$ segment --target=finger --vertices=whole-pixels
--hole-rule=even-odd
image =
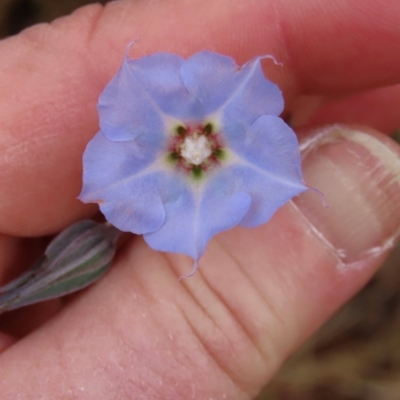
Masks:
[[[11,336],[4,333],[0,332],[0,352],[3,352],[8,347],[12,345],[15,341],[15,339]]]
[[[396,1],[390,1],[383,7],[375,1],[353,1],[341,0],[330,3],[329,8],[324,0],[298,2],[282,2],[289,17],[285,17],[281,23],[282,35],[286,38],[285,43],[290,55],[291,64],[302,91],[306,93],[331,93],[350,92],[370,87],[387,85],[399,83],[398,73],[390,67],[388,76],[381,67],[388,66],[398,39],[398,30],[395,26],[395,20],[400,10],[400,3]],[[397,65],[400,61],[400,55],[395,55],[392,61]],[[394,40],[391,44],[386,40]]]
[[[33,264],[43,253],[50,240],[49,238],[37,238],[33,239],[17,238],[0,234],[0,287],[4,285],[19,275]]]
[[[349,96],[328,100],[315,96],[307,97],[300,97],[297,101],[297,108],[292,110],[290,122],[292,126],[297,127],[306,125],[319,126],[326,124],[338,123],[349,124],[357,124],[371,127],[385,133],[391,134],[397,130],[400,126],[400,116],[398,111],[400,106],[400,85],[389,86],[366,91]]]
[[[63,304],[60,299],[54,299],[23,308],[0,315],[0,333],[16,339],[20,339],[35,330],[54,316],[61,308]]]
[[[7,282],[8,278],[6,275],[6,271],[12,266],[14,260],[18,254],[19,240],[5,235],[0,235],[0,287]]]
[[[165,255],[148,248],[140,237],[126,247],[107,276],[66,308],[48,324],[10,348],[0,358],[1,377],[0,390],[5,398],[41,396],[53,399],[63,399],[67,394],[84,399],[103,398],[206,398],[251,399],[274,373],[286,357],[331,314],[364,284],[382,261],[399,233],[400,205],[392,200],[400,195],[400,151],[396,144],[386,137],[361,131],[332,129],[318,132],[316,137],[304,150],[304,168],[307,179],[324,192],[330,208],[325,210],[315,193],[308,192],[284,207],[266,224],[256,229],[237,228],[217,236],[210,244],[197,273],[193,278],[178,282],[177,277],[191,269],[191,261],[182,256]]]
[[[111,2],[104,9],[98,4],[81,9],[70,17],[58,20],[51,25],[39,25],[0,43],[0,96],[2,103],[0,110],[0,184],[2,191],[0,202],[0,232],[17,235],[41,235],[56,231],[75,220],[94,212],[94,207],[81,205],[76,199],[81,185],[81,155],[86,144],[98,128],[96,105],[98,95],[117,69],[129,41],[140,38],[131,52],[135,57],[157,51],[170,51],[187,55],[205,48],[232,55],[241,63],[259,54],[272,54],[285,64],[283,68],[267,63],[268,75],[280,85],[289,98],[295,96],[300,91],[327,91],[350,90],[398,81],[400,58],[396,44],[400,29],[397,20],[400,3],[396,0],[387,0],[384,8],[372,0],[360,2],[337,0],[329,6],[323,0],[245,2],[241,0],[197,1],[188,2],[178,0],[165,2],[137,2],[129,1]]]

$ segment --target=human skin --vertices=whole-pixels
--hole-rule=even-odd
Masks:
[[[128,236],[119,249],[113,268],[97,284],[62,303],[52,302],[23,310],[2,319],[0,342],[0,399],[251,399],[268,382],[285,359],[336,310],[369,280],[396,242],[400,220],[400,152],[398,146],[383,134],[355,125],[299,130],[304,157],[305,181],[323,192],[330,209],[324,208],[316,193],[308,192],[281,208],[267,224],[254,229],[235,228],[212,239],[194,277],[180,281],[176,278],[189,271],[193,262],[184,256],[154,252],[138,236]],[[267,76],[282,88],[287,104],[287,115],[295,110],[296,98],[304,94],[335,96],[400,83],[400,56],[398,49],[400,3],[396,0],[377,1],[271,0],[173,0],[167,1],[122,1],[85,7],[65,18],[28,29],[17,36],[0,42],[0,242],[0,280],[4,281],[25,261],[34,256],[36,242],[42,245],[42,239],[20,239],[53,234],[80,218],[94,216],[97,210],[76,200],[81,188],[81,157],[86,144],[98,129],[96,106],[98,95],[117,70],[128,42],[138,38],[129,55],[136,57],[162,50],[187,56],[205,48],[234,57],[240,64],[259,54],[272,54],[283,64],[283,68],[265,60],[263,65]],[[385,109],[385,118],[390,114],[394,120],[399,103],[394,96],[392,111]],[[379,117],[380,110],[366,102],[364,111]],[[340,107],[334,120],[341,120]],[[356,118],[347,123],[361,122]]]

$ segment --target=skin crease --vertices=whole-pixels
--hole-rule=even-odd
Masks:
[[[368,280],[387,254],[385,248],[377,254],[362,253],[355,264],[344,269],[338,268],[338,252],[326,245],[312,230],[300,211],[291,203],[281,208],[269,223],[254,229],[235,228],[212,239],[195,278],[178,282],[177,277],[190,269],[191,261],[185,257],[154,252],[138,237],[131,238],[121,247],[113,269],[97,284],[70,299],[54,317],[11,346],[9,335],[0,336],[2,347],[10,346],[0,357],[0,399],[143,399],[251,399],[271,377],[286,357]],[[280,85],[289,103],[302,93],[330,95],[400,83],[400,56],[396,50],[399,27],[397,21],[400,5],[397,0],[387,1],[383,8],[376,2],[336,0],[329,7],[322,1],[178,1],[124,1],[86,7],[65,18],[29,29],[20,35],[0,42],[0,185],[3,189],[0,199],[1,254],[10,254],[2,261],[0,278],[19,264],[14,246],[25,249],[15,236],[39,236],[53,233],[75,220],[94,213],[96,209],[75,200],[81,185],[81,156],[85,145],[97,130],[96,100],[101,90],[118,68],[127,42],[140,37],[130,53],[135,57],[161,50],[187,55],[205,48],[233,56],[240,63],[260,54],[271,54],[284,63],[283,69],[265,60],[265,74]],[[378,244],[395,233],[383,224],[375,239]],[[398,155],[399,149],[382,135],[371,134]],[[393,219],[400,219],[399,207],[388,200]],[[3,319],[2,330],[12,333],[8,322]],[[376,184],[376,190],[386,191],[383,181]],[[397,185],[390,192],[392,197],[400,193]],[[358,172],[362,177],[368,172],[359,168]],[[49,316],[54,314],[54,307],[49,307]],[[333,161],[340,167],[340,157]]]

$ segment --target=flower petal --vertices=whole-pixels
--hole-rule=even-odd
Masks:
[[[100,127],[102,131],[110,140],[119,141],[131,140],[142,134],[146,135],[150,135],[154,132],[159,132],[164,130],[165,117],[160,109],[158,105],[142,86],[141,82],[136,79],[132,66],[133,61],[126,55],[121,66],[116,75],[106,87],[100,96],[98,106]]]
[[[223,170],[221,174],[221,179],[227,180],[235,182],[237,189],[249,195],[251,199],[251,204],[247,213],[239,223],[239,225],[250,228],[258,226],[267,222],[277,210],[293,197],[308,189],[301,181],[295,179],[291,180],[278,175],[276,177],[266,171],[246,163],[236,163]]]
[[[135,80],[140,84],[147,94],[162,112],[171,117],[188,121],[193,121],[197,122],[204,117],[203,105],[192,95],[188,91],[183,82],[180,74],[181,66],[186,62],[184,58],[173,54],[165,53],[157,53],[135,60],[129,60],[130,71]]]
[[[240,68],[232,58],[208,51],[202,51],[191,56],[181,67],[181,75],[184,83],[190,94],[199,100],[203,106],[204,116],[217,112],[223,106],[228,108],[228,113],[240,107],[246,114],[251,108],[253,121],[259,116],[265,114],[279,115],[283,109],[283,100],[282,95],[278,87],[265,79],[261,69],[260,58],[255,59]],[[252,104],[248,107],[249,92],[251,92]],[[255,94],[256,98],[252,99]]]
[[[203,107],[204,117],[218,110],[228,99],[241,83],[243,80],[243,75],[233,58],[208,51],[203,51],[193,55],[186,61],[182,65],[180,73],[185,86],[192,96],[199,100]]]
[[[282,94],[277,85],[273,84],[264,77],[261,67],[260,57],[242,66],[241,73],[243,76],[243,80],[241,84],[225,104],[221,110],[222,114],[221,121],[227,133],[231,136],[241,135],[243,131],[247,129],[262,115],[278,115],[283,111],[284,105]]]
[[[288,180],[302,182],[302,177],[299,151],[297,138],[294,132],[280,117],[266,115],[257,119],[251,127],[237,135],[232,135],[228,129],[224,131],[228,147],[234,151],[239,157],[259,168],[263,169],[270,174],[283,180]]]
[[[238,157],[236,162],[225,170],[225,179],[234,180],[240,189],[250,195],[252,199],[251,207],[248,213],[240,224],[247,227],[257,226],[268,221],[274,212],[292,197],[308,189],[303,182],[297,138],[293,130],[278,117],[266,115],[257,119],[251,127],[237,135],[228,135],[228,147],[234,151],[234,157]]]
[[[163,199],[166,213],[165,223],[158,231],[144,235],[145,240],[153,249],[157,250],[187,254],[197,261],[203,254],[207,243],[211,237],[220,232],[231,228],[239,223],[250,207],[250,197],[245,193],[232,191],[234,182],[222,180],[216,176],[204,184],[195,185],[177,177],[171,176],[170,181],[164,187]]]
[[[148,233],[157,230],[163,224],[165,217],[164,208],[158,190],[164,178],[162,172],[154,166],[159,145],[157,143],[151,151],[142,151],[140,139],[145,141],[148,137],[140,137],[137,141],[115,142],[108,140],[100,131],[88,145],[83,158],[84,165],[83,188],[79,197],[81,201],[98,203],[107,220],[122,231],[128,231],[138,234]]]

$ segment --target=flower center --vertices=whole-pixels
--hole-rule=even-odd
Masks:
[[[180,147],[180,153],[183,158],[189,163],[197,166],[203,163],[212,153],[212,146],[210,142],[205,135],[196,132],[192,135],[186,137]]]
[[[170,137],[170,141],[167,147],[166,161],[172,166],[182,172],[187,174],[195,180],[201,179],[214,168],[219,166],[226,158],[226,151],[223,147],[222,139],[220,134],[212,123],[209,122],[202,125],[192,126],[184,124],[175,127],[175,133]]]

